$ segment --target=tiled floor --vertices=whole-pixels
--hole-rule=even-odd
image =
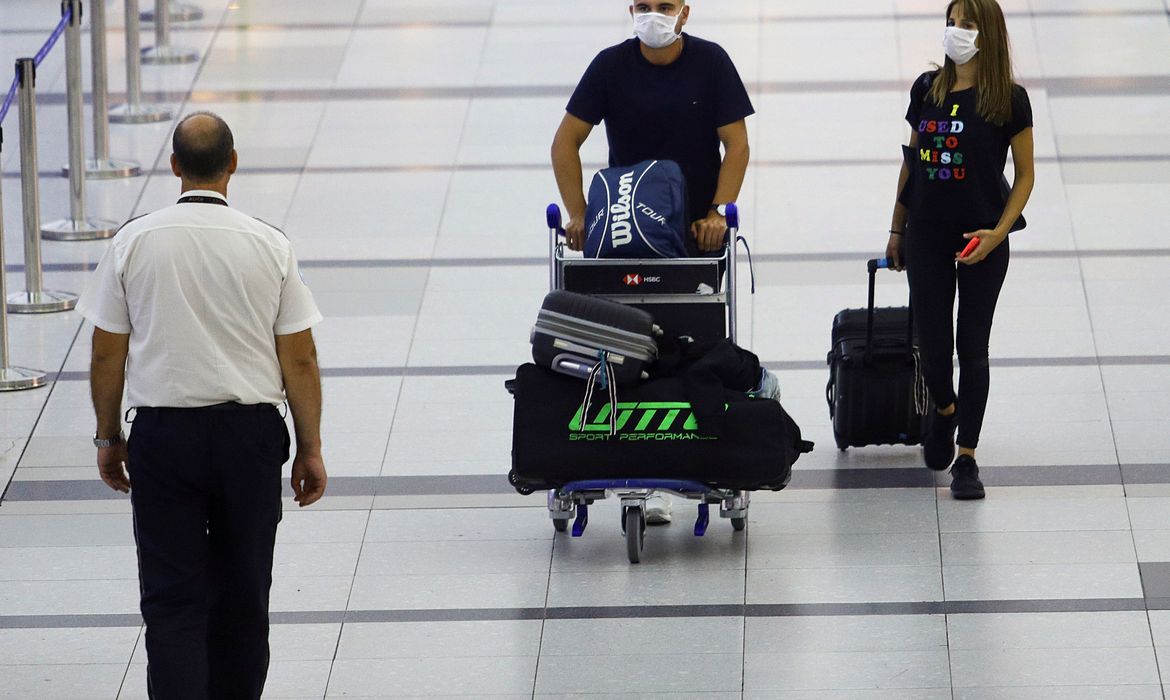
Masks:
[[[908,84],[938,53],[944,0],[694,0],[690,32],[722,42],[744,75],[759,113],[749,121],[754,155],[740,206],[756,254],[758,291],[740,307],[746,340],[781,377],[786,405],[819,449],[801,460],[789,490],[757,495],[743,534],[718,521],[698,540],[680,504],[674,525],[650,531],[642,564],[627,563],[614,501],[600,503],[584,538],[553,535],[542,496],[520,497],[507,486],[512,404],[501,383],[527,355],[527,331],[546,283],[543,206],[557,197],[546,154],[568,94],[594,53],[628,34],[622,3],[591,0],[199,0],[205,19],[175,28],[174,40],[204,54],[197,65],[143,69],[146,94],[183,112],[211,108],[234,127],[243,167],[232,183],[232,203],[287,230],[327,319],[317,331],[326,379],[325,453],[333,478],[329,497],[308,511],[288,507],[277,545],[269,697],[386,696],[772,698],[815,700],[1165,699],[1162,664],[1170,663],[1170,316],[1166,224],[1170,214],[1170,0],[1004,0],[1020,75],[1035,105],[1038,181],[997,316],[992,393],[981,455],[990,492],[984,503],[955,503],[910,449],[834,450],[824,402],[825,356],[831,314],[864,301],[863,262],[884,246]],[[86,377],[90,329],[68,313],[10,319],[12,362],[49,371],[49,388],[0,396],[0,652],[0,698],[145,698],[145,664],[128,501],[101,486],[94,471]],[[88,183],[92,213],[117,220],[164,205],[177,193],[166,165],[170,124],[112,127],[113,155],[141,160],[147,177]],[[52,171],[65,160],[64,59],[59,46],[38,74],[42,219],[61,218],[67,207],[67,184]],[[0,0],[0,66],[34,52],[56,21],[57,3]],[[16,113],[11,114],[2,159],[9,291],[24,288]],[[105,243],[44,243],[47,287],[78,291]],[[111,89],[124,91],[122,3],[109,2]],[[906,294],[902,277],[882,277],[878,302],[896,304]],[[606,160],[600,129],[583,149],[587,170]]]

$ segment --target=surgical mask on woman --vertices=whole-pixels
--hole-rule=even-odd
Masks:
[[[681,35],[674,30],[679,18],[675,16],[670,16],[659,13],[636,13],[633,18],[635,35],[648,47],[656,49],[667,47],[675,42]]]
[[[975,44],[979,32],[975,30],[967,30],[951,26],[946,28],[944,36],[943,45],[946,55],[957,64],[961,65],[970,61],[979,50]]]

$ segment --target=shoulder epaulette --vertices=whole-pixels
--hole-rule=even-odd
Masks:
[[[283,230],[260,218],[255,216],[252,216],[253,219],[271,228],[279,233],[286,238],[288,238],[286,233]]]

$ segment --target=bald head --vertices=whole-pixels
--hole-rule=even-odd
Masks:
[[[224,179],[234,171],[235,160],[234,141],[231,130],[222,118],[209,112],[199,112],[186,116],[176,128],[173,137],[173,168],[180,177],[191,183],[214,183]]]

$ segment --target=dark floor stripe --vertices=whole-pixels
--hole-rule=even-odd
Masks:
[[[324,378],[424,377],[511,376],[524,358],[520,358],[515,365],[429,366],[405,367],[396,366],[380,367],[344,367],[322,368],[321,373]],[[990,365],[997,368],[1141,366],[1161,366],[1170,365],[1170,355],[1151,356],[1049,357],[1021,358],[993,358]],[[821,360],[787,361],[776,361],[762,360],[767,369],[778,371],[812,371],[826,369],[826,363]],[[89,372],[82,370],[70,370],[57,373],[51,377],[54,381],[89,381]]]
[[[323,624],[555,620],[624,619],[713,617],[753,618],[918,615],[1063,613],[1086,612],[1123,612],[1167,609],[1167,599],[1122,599],[987,600],[983,601],[944,601],[864,603],[758,604],[582,607],[451,609],[275,612],[270,615],[272,624]],[[136,627],[142,624],[140,615],[70,615],[0,616],[0,629],[69,629],[95,627]]]
[[[549,170],[549,163],[503,163],[499,164],[414,164],[327,166],[244,166],[237,169],[236,176],[304,174],[325,175],[349,175],[462,172],[536,172]],[[833,168],[865,166],[897,166],[901,161],[896,158],[846,159],[813,160],[809,159],[758,159],[752,161],[751,165],[763,168]],[[1064,155],[1035,157],[1037,164],[1105,164],[1170,163],[1170,154],[1122,154],[1107,155]],[[39,172],[40,179],[60,179],[62,175],[60,170],[44,170]],[[171,170],[159,168],[145,173],[154,176],[171,176]],[[596,171],[606,166],[602,163],[586,163],[582,166],[588,171]],[[2,176],[9,180],[19,180],[22,174],[17,171],[6,171]]]
[[[508,483],[502,465],[500,474],[355,477],[334,476],[329,480],[329,497],[351,497],[464,495],[481,496],[515,494],[514,490]],[[1162,484],[1170,483],[1170,468],[1166,465],[1134,465],[1124,468],[1113,465],[1069,465],[1065,466],[985,466],[980,471],[986,486],[1068,486]],[[948,485],[950,478],[920,467],[856,469],[802,469],[797,463],[788,489],[799,490],[836,489],[840,490],[871,489],[929,488]],[[38,502],[116,500],[127,497],[111,490],[98,480],[12,481],[5,498],[6,502]],[[37,468],[28,468],[18,473],[22,476],[34,476]],[[817,449],[834,450],[833,444],[823,444]],[[293,494],[286,484],[285,497]]]
[[[277,32],[300,31],[415,29],[480,28],[500,28],[545,27],[546,23],[542,21],[497,22],[489,20],[470,20],[431,19],[415,21],[394,20],[375,22],[278,22],[225,24],[218,30],[222,32]],[[841,15],[804,15],[770,14],[757,17],[724,17],[714,13],[702,16],[699,21],[704,25],[725,25],[748,24],[753,22],[771,24],[794,24],[856,22],[938,20],[938,13],[913,12],[909,13],[865,13]],[[1108,17],[1157,18],[1165,16],[1166,12],[1155,10],[1102,8],[1092,9],[1045,10],[1022,12],[1004,11],[1005,18],[1078,18],[1091,19]],[[172,24],[171,31],[176,33],[207,32],[217,28],[215,24],[206,19],[195,22],[183,22]],[[46,36],[49,30],[41,28],[0,28],[0,36]],[[574,22],[578,26],[610,26],[613,22],[608,20]],[[112,34],[124,34],[124,26],[112,26],[107,30]],[[143,32],[150,31],[151,24],[144,23]]]
[[[400,258],[378,259],[311,259],[299,262],[302,269],[375,269],[420,268],[546,267],[548,263],[548,257],[529,257],[469,258]],[[1028,259],[1055,259],[1146,258],[1170,257],[1170,248],[1137,248],[1129,249],[1071,250],[1021,250],[1012,252],[1013,258]],[[758,253],[751,256],[754,263],[827,263],[864,261],[866,254],[857,252],[824,252],[820,253]],[[43,272],[86,272],[96,268],[97,262],[75,262],[71,263],[46,263],[42,265]],[[7,273],[24,273],[24,265],[19,262],[5,265]]]
[[[193,90],[189,100],[191,104],[270,102],[378,101],[406,100],[552,98],[569,98],[576,84],[550,85],[456,86],[385,87],[381,88],[289,88],[233,90]],[[1052,97],[1162,95],[1170,91],[1170,76],[1105,76],[1101,77],[1053,77],[1022,79],[1024,86],[1031,90],[1044,90]],[[749,91],[757,95],[880,92],[907,92],[909,81],[894,80],[784,81],[751,82],[747,84]],[[143,95],[147,103],[176,103],[182,101],[184,95],[170,92],[151,92]],[[39,105],[65,105],[66,95],[62,92],[41,92],[37,97]],[[110,93],[111,104],[124,101],[124,94]]]

